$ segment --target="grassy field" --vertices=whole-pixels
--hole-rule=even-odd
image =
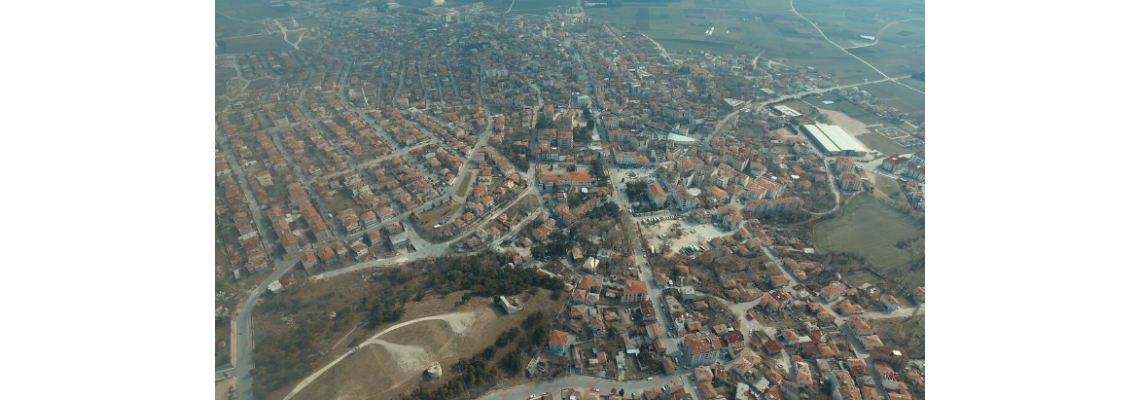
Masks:
[[[260,78],[250,81],[248,88],[250,90],[263,88],[272,86],[278,81],[273,78]]]
[[[922,146],[910,148],[901,146],[892,140],[880,134],[874,132],[871,132],[855,137],[870,149],[879,151],[885,155],[910,154],[923,150]]]
[[[533,194],[526,194],[523,199],[504,212],[511,218],[514,218],[518,216],[524,216],[529,214],[537,209],[539,204],[538,198]]]
[[[456,194],[461,197],[466,197],[468,191],[472,180],[474,176],[474,172],[468,172],[463,178],[458,189]]]
[[[872,112],[866,110],[859,106],[847,101],[837,102],[830,104],[824,104],[823,101],[833,101],[836,96],[826,95],[813,95],[804,99],[804,100],[821,109],[837,111],[844,113],[848,116],[868,125],[885,123],[885,121]]]
[[[893,195],[900,193],[901,189],[898,184],[897,181],[891,178],[876,174],[868,174],[873,176],[875,187],[876,187],[875,194],[888,198]]]
[[[925,109],[925,95],[892,82],[883,82],[880,83],[862,86],[860,88],[872,94],[886,105],[897,108],[903,112],[909,113],[913,116],[920,116],[924,115]]]
[[[517,13],[528,14],[537,14],[544,15],[552,9],[561,6],[574,6],[578,4],[575,0],[515,0],[514,5],[511,9],[511,14]],[[505,11],[511,4],[510,0],[502,1],[502,5],[496,5],[494,8],[498,11]],[[484,3],[488,5],[493,3]]]
[[[215,366],[221,366],[230,364],[230,350],[232,345],[230,336],[231,334],[231,325],[230,320],[226,319],[216,322],[215,331],[214,348],[215,346]],[[225,342],[224,346],[219,345],[219,343],[224,341]]]
[[[789,2],[781,0],[729,0],[713,4],[691,1],[671,3],[625,3],[619,8],[595,8],[586,10],[593,19],[607,22],[623,28],[640,30],[656,40],[670,52],[679,53],[710,51],[721,54],[755,54],[763,51],[766,58],[784,58],[794,64],[814,67],[824,72],[834,73],[842,83],[857,83],[867,79],[878,79],[882,76],[828,42],[806,21],[790,12]],[[879,42],[873,46],[857,50],[867,55],[861,57],[892,77],[924,71],[924,22],[905,20],[923,17],[924,8],[921,3],[899,0],[869,0],[856,3],[841,2],[834,0],[801,0],[796,2],[796,9],[817,24],[831,39],[846,49],[868,44],[858,36],[878,34]],[[704,35],[709,27],[715,28],[712,35]]]
[[[437,320],[422,321],[390,332],[378,338],[386,343],[368,345],[332,368],[296,395],[296,399],[369,398],[397,398],[398,394],[422,384],[429,390],[444,384],[454,375],[450,367],[461,359],[470,357],[492,345],[501,333],[520,324],[531,313],[540,310],[549,318],[557,314],[565,300],[551,300],[548,290],[539,290],[535,296],[519,295],[524,311],[507,316],[488,298],[473,298],[465,304],[459,304],[462,294],[457,292],[445,297],[409,304],[401,322],[422,317],[455,313],[474,313],[474,318],[467,318],[461,326]],[[443,380],[424,382],[423,372],[434,361],[439,361],[445,373]],[[292,384],[268,397],[279,399],[296,385]],[[338,347],[330,350],[329,358],[340,356],[348,347]],[[539,349],[528,344],[519,346],[528,356]],[[362,339],[374,336],[378,331],[357,335]],[[509,345],[498,351],[499,356],[511,349]]]
[[[290,51],[295,49],[285,41],[280,33],[254,36],[240,37],[224,40],[225,46],[227,53],[261,52],[268,51],[274,52],[279,51]]]
[[[416,227],[421,228],[426,226],[426,229],[429,229],[436,224],[438,224],[440,219],[455,212],[461,205],[458,202],[452,205],[445,205],[437,207],[417,215],[419,222]]]
[[[880,273],[885,273],[905,266],[915,258],[909,249],[900,249],[895,245],[898,241],[911,239],[924,236],[924,224],[916,221],[867,194],[854,197],[848,204],[844,206],[840,217],[817,224],[814,228],[815,245],[822,251],[846,251],[862,255],[873,268]]]
[[[885,345],[902,347],[909,359],[925,359],[925,314],[912,317],[908,316],[897,318],[869,320],[869,322]]]

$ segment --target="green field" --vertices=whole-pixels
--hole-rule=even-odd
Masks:
[[[786,58],[792,64],[815,67],[821,71],[833,73],[842,83],[858,83],[866,79],[882,79],[881,75],[825,40],[808,22],[790,11],[789,2],[782,0],[727,0],[710,3],[693,1],[625,3],[620,8],[591,8],[586,11],[595,20],[607,22],[626,29],[636,29],[650,36],[669,51],[675,53],[710,51],[716,54],[740,54],[753,55],[763,51],[766,59]],[[857,55],[892,77],[904,76],[925,70],[924,35],[924,22],[912,18],[924,18],[924,3],[901,0],[866,0],[853,3],[834,0],[799,0],[794,3],[797,10],[820,27],[831,39],[844,48],[866,46],[867,42],[859,39],[859,35],[877,35],[879,41],[872,46],[855,49]],[[712,35],[704,35],[710,26],[714,28]]]
[[[271,34],[233,38],[224,40],[225,48],[227,53],[265,52],[266,51],[274,52],[279,51],[290,51],[295,50],[292,46],[285,42],[283,36],[279,34]]]
[[[905,266],[915,259],[910,250],[896,248],[896,242],[924,236],[924,223],[919,222],[881,202],[867,194],[860,194],[844,206],[840,217],[817,224],[814,228],[815,245],[823,252],[844,251],[859,254],[879,273],[883,274]]]
[[[868,132],[855,138],[872,150],[877,150],[885,155],[910,154],[923,150],[922,146],[911,148],[907,148],[899,145],[892,140],[876,132]],[[884,122],[884,125],[889,126],[891,125]]]
[[[920,93],[893,82],[884,82],[862,86],[859,88],[872,94],[885,105],[897,108],[901,111],[920,118],[924,115],[925,109],[925,97],[923,93]],[[903,81],[911,81],[909,78]]]
[[[879,117],[874,113],[868,111],[857,105],[848,101],[837,102],[830,104],[824,104],[823,101],[829,101],[834,100],[836,96],[826,94],[824,95],[815,95],[803,98],[805,101],[821,109],[837,111],[841,112],[852,118],[869,125],[887,123],[883,119]]]

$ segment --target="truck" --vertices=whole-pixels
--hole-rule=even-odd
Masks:
[[[753,320],[754,318],[754,316],[752,312],[750,310],[747,314],[748,320]]]

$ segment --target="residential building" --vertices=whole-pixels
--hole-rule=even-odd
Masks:
[[[302,265],[306,272],[311,272],[314,267],[318,264],[318,260],[316,255],[312,252],[308,252],[299,257]]]
[[[883,160],[879,167],[885,171],[894,173],[897,172],[901,172],[901,168],[907,164],[909,160],[907,157],[896,155],[894,155]]]
[[[910,297],[915,303],[922,304],[925,302],[925,290],[923,286],[919,286],[911,290]]]
[[[553,330],[551,337],[548,343],[548,350],[557,353],[561,353],[565,351],[567,342],[569,341],[569,334],[570,333],[558,330]]]
[[[841,189],[847,191],[858,191],[863,189],[863,181],[862,177],[855,173],[847,172],[842,172],[839,182],[838,182]]]
[[[659,185],[655,182],[648,185],[648,196],[650,201],[657,207],[664,207],[667,196]]]
[[[840,298],[847,289],[846,285],[839,282],[833,282],[820,290],[819,298],[825,303],[830,303]]]
[[[852,315],[848,318],[847,322],[847,326],[854,332],[859,336],[866,336],[873,335],[874,331],[870,324],[865,320],[861,317]]]
[[[855,162],[852,158],[841,156],[836,157],[835,164],[835,170],[838,172],[855,172],[856,168]]]
[[[746,339],[742,332],[733,330],[724,334],[724,339],[727,343],[731,356],[735,358],[748,348]]]
[[[554,173],[548,173],[539,175],[538,183],[544,190],[551,191],[556,189],[554,188],[563,189],[570,187],[580,187],[589,186],[592,182],[592,175],[587,171],[574,171],[576,172]]]
[[[880,296],[880,302],[884,308],[884,313],[891,313],[900,309],[901,305],[897,299],[892,295],[888,293],[885,293]]]
[[[622,296],[622,303],[638,303],[646,299],[648,295],[647,285],[644,281],[636,280],[627,280],[624,286]]]
[[[682,348],[684,356],[689,359],[690,365],[701,365],[713,363],[717,358],[718,351],[722,348],[720,339],[705,333],[697,333],[686,335],[682,343]]]

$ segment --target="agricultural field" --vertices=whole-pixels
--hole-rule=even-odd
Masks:
[[[514,5],[511,7],[512,0],[505,0],[498,4],[487,2],[485,4],[489,5],[495,4],[493,8],[497,11],[506,11],[509,6],[511,10],[511,14],[519,13],[524,14],[535,14],[544,15],[552,9],[561,6],[577,6],[577,0],[513,0]]]
[[[829,104],[824,104],[823,101],[829,101],[834,100],[836,96],[826,94],[824,95],[814,95],[803,98],[803,100],[820,109],[842,112],[842,113],[867,125],[882,124],[887,123],[882,118],[878,117],[875,113],[868,111],[857,105],[848,101],[836,102]]]
[[[814,228],[815,245],[823,252],[851,252],[861,255],[881,275],[903,267],[916,259],[910,249],[900,249],[896,244],[901,241],[906,241],[924,236],[924,223],[917,221],[866,193],[852,199],[843,209],[840,217],[817,224]]]
[[[921,119],[925,112],[925,95],[893,82],[884,82],[859,87],[873,95],[885,105],[894,107],[917,118]]]
[[[870,149],[878,151],[886,155],[911,154],[923,150],[923,146],[907,148],[900,145],[894,141],[878,133],[870,132],[856,137],[857,139]]]
[[[290,51],[295,50],[291,45],[285,42],[283,37],[279,32],[274,34],[268,34],[251,36],[237,37],[217,41],[222,45],[227,53],[268,52]]]
[[[826,41],[810,23],[790,12],[789,2],[778,0],[732,0],[715,4],[690,2],[664,3],[659,2],[625,3],[619,8],[593,8],[586,11],[594,20],[605,21],[626,29],[636,29],[650,36],[670,52],[679,53],[709,51],[722,54],[759,54],[771,59],[784,58],[794,64],[814,67],[824,72],[834,73],[842,83],[857,83],[867,79],[881,79],[881,75]],[[896,0],[876,0],[854,4],[837,2],[833,0],[800,0],[795,3],[797,10],[817,24],[831,39],[844,48],[858,48],[859,56],[891,76],[904,76],[925,70],[924,24],[921,20],[924,10],[923,4]],[[862,35],[880,36],[874,44],[858,38]]]

